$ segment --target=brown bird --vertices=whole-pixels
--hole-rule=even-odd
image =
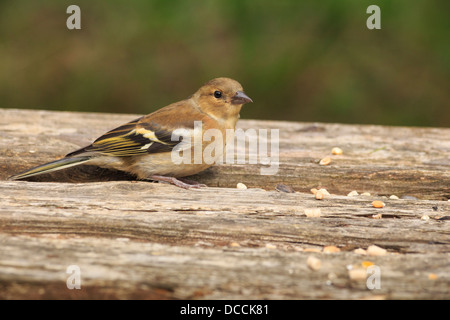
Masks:
[[[82,164],[86,164],[115,169],[135,175],[138,179],[168,182],[180,187],[185,188],[204,186],[197,183],[188,183],[177,179],[195,174],[206,169],[212,165],[211,161],[205,161],[202,156],[200,161],[195,159],[195,152],[204,151],[209,142],[201,141],[201,148],[196,149],[195,141],[197,137],[202,137],[204,132],[210,129],[218,130],[225,137],[228,129],[234,130],[243,104],[253,101],[244,93],[241,85],[235,80],[228,78],[216,78],[206,83],[188,99],[173,103],[152,113],[125,124],[106,133],[97,139],[90,145],[70,153],[61,159],[47,163],[10,177],[13,181]],[[173,162],[175,151],[178,155],[186,151],[188,161],[179,163]],[[221,156],[226,144],[226,139],[222,139],[223,143],[220,152],[214,155],[216,160]]]

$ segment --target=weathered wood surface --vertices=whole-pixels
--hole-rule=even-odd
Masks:
[[[338,299],[383,298],[389,299],[450,298],[450,204],[447,200],[450,196],[450,129],[410,128],[240,120],[240,128],[280,128],[280,167],[276,176],[259,176],[259,165],[226,165],[216,166],[197,176],[197,180],[210,186],[204,189],[186,190],[163,184],[135,181],[126,175],[89,166],[74,168],[24,181],[5,181],[6,177],[31,166],[52,160],[88,143],[107,130],[136,117],[132,115],[96,114],[0,109],[0,298],[41,298],[236,299],[280,299],[327,298]],[[381,289],[368,290],[364,279],[360,281],[349,278],[348,267],[361,268],[362,261],[370,261],[381,268]],[[78,265],[81,270],[82,290],[69,290],[66,286],[68,265]],[[387,255],[369,256],[355,253],[356,248],[368,248],[371,244],[387,249]],[[331,166],[321,166],[317,163],[336,146],[342,147],[345,154],[333,157]],[[317,201],[308,189],[325,186],[332,195]],[[306,261],[309,256],[319,258],[323,264],[317,272],[308,268]],[[298,193],[283,193],[273,190],[278,182],[291,185]],[[305,217],[305,209],[321,208],[321,218]],[[382,195],[415,196],[417,200],[388,200]],[[346,197],[350,190],[370,192],[372,196]],[[375,199],[384,200],[386,207],[376,210],[370,204]],[[322,253],[323,246],[338,246],[341,252]],[[245,190],[233,188],[240,181],[252,188]],[[382,212],[382,219],[372,218]],[[430,220],[421,220],[427,214]]]

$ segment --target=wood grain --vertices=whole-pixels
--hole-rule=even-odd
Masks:
[[[107,130],[137,116],[0,109],[0,155],[2,169],[0,173],[0,298],[5,299],[359,299],[373,298],[394,299],[450,299],[450,277],[449,176],[450,142],[448,129],[390,127],[241,120],[240,128],[280,129],[280,164],[277,176],[263,176],[259,174],[260,165],[242,165],[232,164],[216,166],[193,178],[211,187],[194,190],[185,190],[164,184],[138,181],[127,175],[90,166],[82,166],[24,181],[6,181],[7,176],[32,166],[52,160],[88,143]],[[381,267],[381,289],[368,290],[365,279],[352,279],[348,269],[361,269],[364,261]],[[82,290],[68,290],[66,268],[75,264],[81,268]],[[355,253],[355,248],[367,249],[371,244],[387,249],[386,255],[372,256]],[[332,195],[317,201],[309,190],[314,187],[325,187]],[[311,255],[321,260],[321,268],[315,271],[309,268],[306,261]],[[278,182],[289,186],[298,192],[286,193],[274,190]],[[321,217],[311,219],[304,214],[307,209],[320,209]],[[325,156],[332,156],[332,164],[321,167],[317,162]],[[371,196],[345,196],[352,190],[370,192]],[[342,156],[329,155],[335,145],[345,150]],[[380,209],[372,208],[373,200],[381,200],[387,205]],[[337,246],[340,252],[324,253],[325,246]],[[417,197],[395,200],[382,197],[391,195]],[[245,190],[235,188],[237,182],[244,182],[249,188]]]

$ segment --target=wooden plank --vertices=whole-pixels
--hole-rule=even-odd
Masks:
[[[0,186],[0,298],[58,299],[66,298],[211,299],[294,299],[310,298],[355,299],[374,298],[429,299],[450,299],[450,230],[448,216],[450,205],[448,201],[447,163],[444,159],[450,151],[447,140],[435,140],[449,134],[447,129],[421,128],[398,128],[328,124],[308,124],[281,122],[241,121],[242,128],[280,128],[280,169],[277,176],[259,176],[259,165],[219,165],[197,177],[200,182],[206,182],[212,187],[195,190],[186,190],[163,184],[135,181],[121,174],[86,166],[30,181],[4,181],[6,177],[29,166],[52,160],[88,143],[99,134],[136,116],[2,109],[0,152],[2,166]],[[381,287],[369,290],[365,279],[350,278],[349,269],[362,269],[363,262],[381,267]],[[76,264],[81,270],[82,290],[68,290],[66,268]],[[342,156],[335,156],[330,167],[318,166],[317,161],[328,154],[333,146],[339,146],[345,151]],[[388,250],[380,257],[354,253],[357,248],[367,249],[372,244]],[[317,201],[308,189],[323,185],[333,194]],[[280,181],[302,192],[284,193],[273,190]],[[393,194],[417,196],[418,200],[389,200],[380,196]],[[321,260],[321,268],[315,271],[308,267],[307,260],[311,255]],[[347,197],[346,192],[353,190],[372,192],[373,196]],[[309,219],[304,212],[309,209],[320,209],[321,217]],[[387,204],[383,209],[373,208],[370,202],[379,198]],[[253,187],[246,190],[233,188],[238,181]],[[337,246],[340,252],[324,253],[325,246]]]
[[[312,187],[322,186],[335,194],[345,195],[352,190],[382,195],[414,196],[420,199],[449,200],[450,194],[450,129],[442,128],[418,128],[336,124],[246,120],[239,120],[238,127],[244,129],[279,129],[280,141],[280,160],[279,169],[276,175],[260,175],[260,167],[268,167],[258,164],[238,164],[215,166],[198,175],[196,179],[211,186],[228,187],[235,187],[237,182],[243,182],[250,186],[273,190],[278,183],[288,184],[297,191],[308,192]],[[137,115],[56,112],[7,109],[0,109],[0,129],[2,133],[0,144],[2,169],[0,173],[0,179],[5,179],[8,175],[63,156],[67,153],[86,145],[108,130],[137,117]],[[33,181],[52,181],[71,182],[104,181],[131,178],[119,173],[88,166],[81,166],[49,175],[32,178]],[[328,166],[321,166],[317,164],[323,157],[330,156],[331,149],[337,146],[345,150],[342,156],[332,156],[332,163]]]

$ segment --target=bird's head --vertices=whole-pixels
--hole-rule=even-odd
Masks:
[[[240,83],[232,79],[223,77],[211,80],[202,86],[192,97],[194,101],[201,111],[209,115],[216,120],[221,121],[229,122],[233,128],[236,123],[243,104],[253,102],[243,91],[243,89]]]

